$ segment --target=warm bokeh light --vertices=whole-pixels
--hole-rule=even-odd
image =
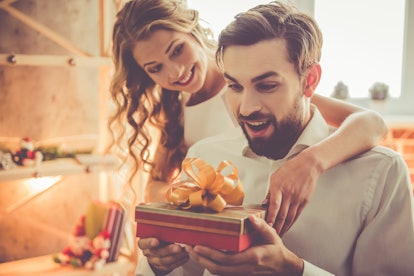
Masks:
[[[25,184],[29,193],[38,193],[46,190],[57,183],[62,179],[62,176],[58,175],[60,176],[46,177],[31,178],[25,181]]]

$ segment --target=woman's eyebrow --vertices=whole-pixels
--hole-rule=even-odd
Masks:
[[[166,55],[170,50],[171,48],[178,39],[176,39],[172,41],[168,46],[165,52]],[[145,67],[152,64],[157,63],[154,61],[150,61],[152,62],[148,62],[143,65],[143,67]]]
[[[166,55],[168,53],[170,49],[178,39],[176,39],[172,41],[167,48],[165,52]]]

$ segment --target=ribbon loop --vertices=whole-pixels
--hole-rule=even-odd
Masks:
[[[193,207],[205,207],[217,212],[222,211],[227,204],[236,205],[241,205],[244,198],[244,194],[240,180],[238,178],[238,169],[229,161],[222,161],[216,170],[210,165],[201,159],[197,158],[185,158],[182,163],[182,170],[190,179],[173,184],[168,191],[166,196],[168,201],[175,206],[186,209]],[[227,175],[223,175],[222,171],[229,167],[233,170]]]

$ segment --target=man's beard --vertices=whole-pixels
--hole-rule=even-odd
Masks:
[[[275,160],[284,158],[301,134],[303,128],[301,119],[302,111],[297,103],[291,113],[291,115],[282,121],[278,121],[275,116],[256,113],[244,118],[245,120],[261,118],[265,117],[270,120],[270,125],[272,125],[274,130],[270,137],[266,138],[261,137],[255,138],[248,137],[248,133],[245,128],[245,124],[241,124],[244,133],[248,141],[250,147],[255,154]],[[240,115],[239,116],[239,120],[241,120]]]

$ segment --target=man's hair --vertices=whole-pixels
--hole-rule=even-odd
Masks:
[[[308,68],[313,65],[319,63],[321,56],[321,51],[323,40],[322,34],[315,20],[310,16],[304,13],[300,12],[292,6],[285,5],[276,1],[267,4],[259,5],[245,12],[236,15],[234,20],[220,33],[218,40],[218,48],[216,54],[216,59],[219,65],[222,65],[222,58],[226,47],[234,45],[247,46],[255,44],[261,41],[275,39],[286,39],[289,57],[289,61],[293,63],[299,75],[303,75]]]

